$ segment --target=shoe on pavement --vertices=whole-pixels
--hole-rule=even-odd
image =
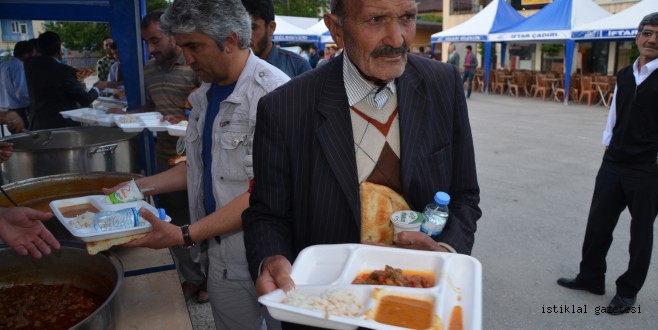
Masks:
[[[608,314],[613,315],[618,315],[631,312],[631,307],[635,304],[636,297],[629,298],[625,298],[618,295],[615,295],[608,306],[607,309]]]
[[[205,280],[204,282],[197,293],[197,297],[196,299],[198,303],[205,303],[209,302],[209,295],[207,289],[207,283]]]
[[[578,290],[584,290],[597,295],[605,295],[605,286],[602,284],[598,284],[600,285],[589,283],[577,277],[575,278],[561,278],[557,280],[557,284],[564,287],[571,289]]]
[[[186,301],[187,301],[197,294],[200,291],[201,287],[190,283],[186,281],[181,284],[181,285],[185,300]]]

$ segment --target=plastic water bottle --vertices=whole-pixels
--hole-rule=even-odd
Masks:
[[[116,211],[102,211],[95,214],[93,223],[96,231],[104,232],[136,227],[139,226],[139,212],[137,208],[128,208]],[[159,208],[158,213],[160,219],[166,219],[165,209]]]
[[[421,226],[420,230],[433,238],[439,237],[448,219],[449,215],[448,205],[450,201],[450,197],[447,193],[439,191],[434,195],[434,202],[429,203],[425,208],[423,212],[423,217],[425,218],[425,222]]]
[[[129,208],[116,211],[102,211],[95,214],[94,219],[94,227],[96,231],[105,232],[134,227],[137,227],[139,223],[139,214],[137,208]]]

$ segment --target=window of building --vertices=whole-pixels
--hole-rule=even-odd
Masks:
[[[12,33],[26,34],[28,33],[27,22],[25,21],[12,21],[11,23],[11,27]]]

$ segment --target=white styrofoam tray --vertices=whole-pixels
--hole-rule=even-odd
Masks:
[[[114,117],[117,126],[121,128],[125,132],[140,132],[145,129],[148,129],[152,131],[166,131],[166,128],[169,122],[160,122],[160,119],[163,117],[161,113],[157,112],[146,112],[142,113],[136,113],[123,115],[119,114]],[[126,123],[122,122],[122,118],[129,115],[134,117],[140,121],[132,123]]]
[[[157,216],[158,213],[156,208],[144,201],[140,201],[116,204],[111,204],[106,195],[92,195],[88,196],[52,201],[48,204],[56,217],[71,234],[85,242],[89,242],[120,237],[136,234],[150,232],[152,225],[140,217],[140,224],[138,227],[102,232],[98,232],[93,227],[87,228],[76,228],[69,223],[76,218],[68,218],[63,216],[59,208],[82,204],[91,204],[101,211],[115,211],[128,208],[145,208],[149,210]],[[170,222],[172,220],[168,215],[164,221]]]
[[[187,126],[171,125],[167,125],[166,128],[168,133],[172,136],[185,136],[187,128]]]
[[[302,251],[294,262],[291,275],[296,285],[296,291],[304,295],[319,295],[328,290],[347,290],[355,295],[363,309],[359,317],[343,317],[330,314],[327,319],[324,312],[301,308],[281,303],[285,296],[283,290],[276,290],[260,297],[259,302],[266,306],[273,317],[283,321],[337,329],[354,329],[358,327],[386,330],[399,329],[403,328],[376,322],[366,317],[365,312],[370,309],[376,309],[377,300],[372,298],[373,289],[382,289],[385,294],[401,295],[434,302],[435,314],[440,317],[444,329],[448,329],[451,313],[455,306],[462,306],[464,329],[478,330],[482,328],[482,274],[480,261],[467,255],[355,244],[339,244],[310,246]],[[359,273],[381,269],[387,265],[406,270],[431,272],[435,274],[436,286],[429,288],[410,288],[374,285],[352,285],[352,281]]]
[[[106,114],[104,110],[100,109],[88,108],[82,108],[78,109],[59,112],[65,118],[70,119],[75,121],[92,125],[98,125],[110,127],[115,126],[115,122],[114,115],[110,114]]]

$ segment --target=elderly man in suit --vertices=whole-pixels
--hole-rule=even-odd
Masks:
[[[60,115],[60,111],[70,110],[90,105],[99,95],[99,90],[95,86],[87,92],[76,76],[77,69],[60,62],[61,54],[61,43],[58,33],[47,31],[38,36],[37,43],[41,55],[32,58],[24,64],[25,72],[30,100],[30,108],[29,129],[33,130],[80,126],[80,124],[69,119],[65,119]]]
[[[397,247],[470,254],[473,245],[477,219],[481,216],[472,137],[460,76],[454,66],[410,54],[406,51],[415,33],[416,2],[412,0],[333,0],[330,13],[323,17],[337,45],[345,46],[343,54],[320,68],[297,78],[262,98],[259,103],[254,144],[254,183],[250,198],[250,207],[242,214],[248,261],[259,293],[264,294],[278,287],[288,291],[294,284],[290,277],[291,263],[302,249],[310,245],[360,242],[361,220],[359,185],[365,180],[387,186],[401,193],[413,209],[421,211],[437,191],[446,191],[452,196],[450,219],[437,241],[420,232],[403,232],[393,241]]]

